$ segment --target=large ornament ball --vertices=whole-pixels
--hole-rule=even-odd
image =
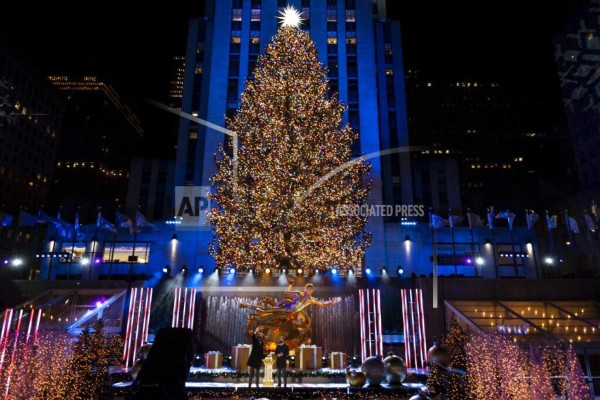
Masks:
[[[349,386],[355,388],[359,388],[364,386],[366,382],[366,375],[361,371],[353,369],[347,368],[346,371],[346,381]]]
[[[383,361],[386,368],[386,377],[389,384],[396,385],[400,385],[405,378],[407,374],[407,370],[406,365],[403,359],[395,355],[387,356]]]
[[[361,370],[366,374],[368,386],[379,386],[386,378],[386,368],[383,362],[380,357],[376,356],[372,356],[364,360],[361,366]]]
[[[450,360],[449,355],[446,349],[435,342],[434,341],[434,345],[428,350],[428,361],[431,363],[438,364],[445,368],[449,366]]]

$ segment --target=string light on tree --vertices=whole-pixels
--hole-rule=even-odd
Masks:
[[[226,150],[227,146],[220,146],[216,162],[218,170],[210,182],[217,188],[213,198],[218,204],[209,214],[216,235],[210,249],[219,268],[233,265],[242,270],[253,268],[260,274],[267,269],[291,271],[317,269],[330,270],[334,265],[340,270],[360,265],[371,236],[364,230],[366,218],[359,215],[347,215],[338,211],[343,208],[360,206],[366,201],[369,189],[361,181],[371,167],[363,161],[352,162],[351,146],[358,136],[348,125],[342,127],[342,115],[345,109],[336,95],[330,96],[325,67],[320,64],[315,45],[307,33],[293,26],[300,14],[288,11],[283,25],[260,58],[253,80],[249,80],[241,98],[240,107],[232,119],[227,120],[228,128],[238,135],[237,159]],[[307,196],[308,191],[327,174],[348,163],[347,167],[327,179]]]

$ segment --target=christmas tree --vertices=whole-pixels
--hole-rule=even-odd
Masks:
[[[74,346],[61,386],[61,392],[58,398],[75,400],[100,399],[112,399],[108,366],[121,364],[121,358],[123,350],[123,342],[119,336],[107,337],[104,332],[102,320],[98,320],[91,329],[85,329],[80,335]]]
[[[235,117],[227,120],[228,128],[238,136],[219,149],[218,170],[211,180],[217,191],[213,196],[218,205],[209,215],[216,235],[211,247],[219,268],[234,265],[239,268],[255,268],[259,271],[266,268],[347,268],[359,266],[370,237],[364,230],[366,220],[363,216],[340,212],[365,203],[369,189],[362,186],[363,175],[369,171],[369,166],[362,160],[343,165],[352,160],[351,145],[358,135],[348,126],[342,127],[342,115],[345,108],[335,96],[330,96],[326,70],[318,61],[316,48],[310,37],[287,19],[261,57],[253,79],[248,81]],[[297,20],[297,12],[288,11]]]

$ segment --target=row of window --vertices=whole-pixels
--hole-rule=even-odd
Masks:
[[[103,249],[99,249],[96,254],[88,254],[86,243],[76,243],[70,242],[63,243],[60,252],[64,256],[57,259],[62,263],[75,263],[84,261],[88,261],[92,264],[107,263],[125,263],[129,262],[144,263],[149,263],[150,244],[147,242],[124,242],[106,243]],[[51,252],[44,255],[53,255]]]

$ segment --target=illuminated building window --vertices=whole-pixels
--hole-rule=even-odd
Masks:
[[[251,43],[253,44],[257,44],[260,43],[260,38],[258,37],[254,37],[251,39]]]
[[[347,38],[346,41],[347,44],[352,45],[356,45],[356,38]]]
[[[233,9],[232,16],[232,21],[242,21],[242,9]]]
[[[189,137],[190,140],[194,140],[197,139],[198,135],[197,132],[190,132]]]
[[[251,21],[260,21],[261,17],[261,10],[259,9],[252,9],[251,12]]]
[[[242,41],[241,40],[240,37],[237,37],[235,36],[231,38],[231,43],[238,44]]]
[[[203,72],[203,67],[196,67],[195,70],[195,74],[202,74]]]
[[[64,258],[60,258],[59,261],[68,263],[71,262],[79,262],[84,256],[86,252],[86,244],[82,242],[64,242],[62,246],[61,252],[69,255]]]
[[[393,69],[386,69],[386,75],[394,75]]]
[[[150,244],[146,242],[134,243],[118,242],[113,245],[111,243],[107,243],[103,250],[103,263],[129,263],[130,256],[137,256],[137,261],[133,261],[136,263],[149,263],[149,254]]]
[[[346,10],[346,22],[355,22],[355,10]]]
[[[337,44],[337,38],[328,38],[327,41],[328,44]]]

